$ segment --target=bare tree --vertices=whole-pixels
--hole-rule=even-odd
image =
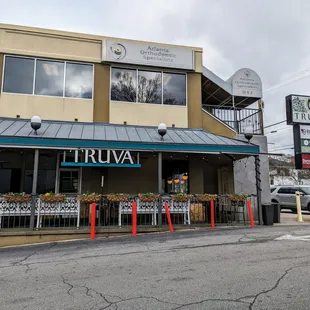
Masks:
[[[269,158],[270,174],[272,176],[276,176],[284,178],[285,177],[290,178],[294,184],[299,185],[303,184],[303,180],[305,180],[310,179],[310,170],[308,169],[297,170],[294,166],[294,162],[292,157],[286,156],[285,158],[281,159],[276,159],[271,157]]]
[[[160,74],[156,74],[155,78],[151,79],[152,78],[147,78],[144,76],[139,76],[138,91],[138,100],[139,102],[152,103],[161,103],[162,100],[161,95],[161,76]]]
[[[132,102],[136,102],[136,84],[131,73],[126,71],[120,71],[115,74],[115,78],[118,80],[112,82],[111,91],[111,96],[112,100]]]

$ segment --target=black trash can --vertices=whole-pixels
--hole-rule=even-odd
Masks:
[[[263,221],[264,225],[273,225],[274,221],[274,205],[272,204],[263,204],[262,207],[262,213]]]
[[[278,203],[272,203],[274,208],[274,223],[280,223],[280,217],[281,211],[280,204]]]

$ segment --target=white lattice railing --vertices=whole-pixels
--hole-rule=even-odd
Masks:
[[[35,216],[37,216],[37,223],[36,227],[40,229],[42,222],[42,216],[48,216],[77,217],[77,227],[79,227],[80,217],[80,204],[76,197],[66,197],[64,201],[55,203],[47,202],[43,202],[40,198],[36,198],[35,212]],[[6,216],[13,217],[20,217],[31,216],[31,209],[32,201],[24,202],[10,202],[6,201],[3,197],[0,197],[0,229],[2,226],[2,217]]]
[[[170,200],[162,200],[162,214],[166,214],[165,203],[168,203],[170,214],[184,214],[184,224],[190,224],[190,200],[186,202],[177,202]],[[157,218],[159,202],[158,201],[154,202],[142,202],[137,198],[137,214],[150,214],[152,217],[152,225],[157,225]],[[119,205],[119,219],[118,217],[119,226],[121,226],[121,221],[122,215],[128,214],[132,214],[132,205],[130,201],[125,202],[120,202]]]

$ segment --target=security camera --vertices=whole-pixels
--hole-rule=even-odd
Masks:
[[[158,133],[162,138],[166,135],[167,131],[167,127],[166,124],[162,123],[161,122],[158,126]]]
[[[32,129],[36,132],[34,133],[37,134],[37,130],[41,128],[41,126],[42,122],[40,117],[38,116],[33,116],[31,119],[31,125]]]

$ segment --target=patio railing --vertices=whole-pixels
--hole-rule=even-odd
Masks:
[[[244,133],[246,128],[251,128],[254,134],[263,134],[263,119],[262,110],[259,109],[243,108],[225,106],[207,105],[203,105],[203,110],[212,114],[212,115],[220,120],[240,134]]]
[[[194,195],[187,200],[182,202],[172,200],[170,195],[165,195],[154,201],[146,202],[140,201],[137,196],[132,196],[126,200],[118,202],[108,200],[106,196],[96,203],[96,227],[128,227],[132,225],[132,202],[137,202],[137,226],[159,226],[160,221],[162,225],[167,225],[165,203],[169,208],[173,225],[202,225],[207,226],[211,225],[211,206],[209,201],[201,201]],[[91,212],[90,204],[81,203],[76,196],[68,196],[61,202],[43,202],[39,197],[35,197],[34,220],[35,225],[34,229],[67,228],[81,228],[90,226]],[[249,225],[249,219],[246,200],[238,202],[231,201],[227,195],[219,195],[214,201],[215,225]],[[4,198],[0,198],[0,229],[30,229],[31,207],[31,200],[27,202],[7,202]],[[250,196],[246,199],[251,201],[253,208],[256,208],[256,196]]]

